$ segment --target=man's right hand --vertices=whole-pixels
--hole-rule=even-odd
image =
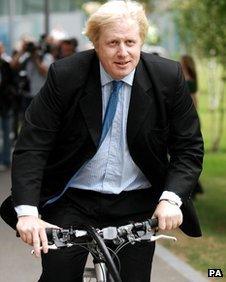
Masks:
[[[45,230],[47,228],[60,228],[60,227],[50,224],[49,223],[42,220],[35,216],[27,215],[29,216],[20,216],[18,217],[18,221],[16,227],[17,230],[20,235],[21,239],[26,243],[34,247],[34,254],[38,257],[40,257],[41,249],[42,246],[42,252],[47,253],[48,251],[48,243],[47,236]]]

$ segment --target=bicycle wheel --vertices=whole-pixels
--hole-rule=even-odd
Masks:
[[[96,273],[94,268],[90,267],[86,267],[84,271],[83,278],[83,282],[95,282],[97,281],[96,277]]]

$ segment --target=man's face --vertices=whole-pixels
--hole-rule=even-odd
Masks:
[[[120,20],[110,25],[101,28],[99,39],[95,47],[99,57],[99,59],[106,72],[113,78],[118,80],[121,79],[130,73],[137,65],[139,61],[142,43],[139,33],[139,27],[137,23],[133,21]]]

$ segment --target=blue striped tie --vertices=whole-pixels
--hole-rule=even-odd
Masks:
[[[108,103],[105,114],[104,119],[102,130],[102,133],[99,145],[100,146],[105,138],[112,124],[115,114],[117,106],[118,100],[118,95],[119,91],[123,84],[123,81],[114,81],[116,80],[112,81],[112,89]]]

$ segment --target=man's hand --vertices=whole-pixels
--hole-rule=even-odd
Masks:
[[[45,230],[45,228],[59,228],[59,227],[48,223],[42,220],[35,216],[29,216],[22,216],[18,217],[18,222],[16,226],[16,228],[19,233],[22,240],[26,243],[34,247],[34,254],[38,257],[40,257],[40,248],[42,245],[42,251],[45,253],[49,252],[48,251],[48,242]]]
[[[172,204],[165,200],[161,200],[157,206],[157,207],[153,215],[154,217],[158,218],[158,225],[159,229],[164,230],[170,230],[175,229],[182,224],[183,218],[183,216],[180,208],[179,207],[179,206]]]

